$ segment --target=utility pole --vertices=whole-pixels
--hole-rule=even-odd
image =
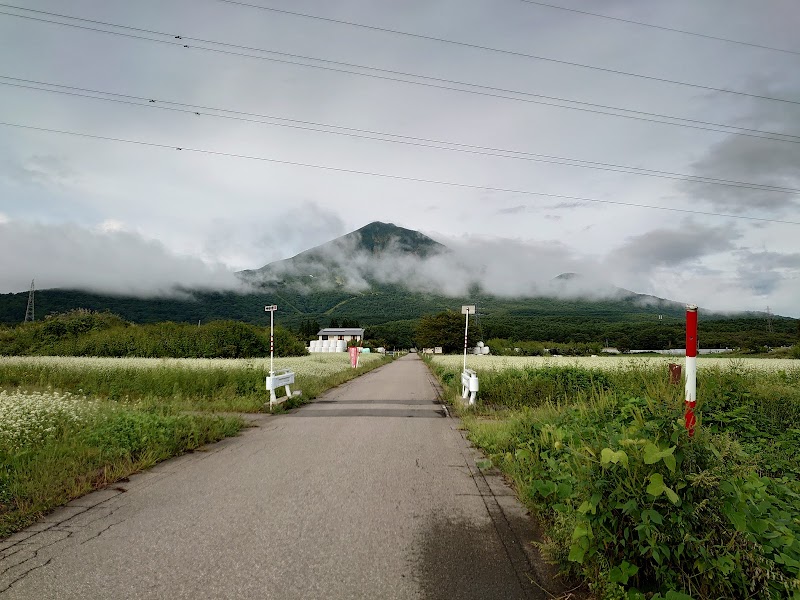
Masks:
[[[766,309],[767,331],[768,333],[772,333],[774,332],[773,321],[773,314],[769,306]]]
[[[34,303],[35,284],[35,280],[32,280],[30,289],[24,322],[32,322],[35,320]]]

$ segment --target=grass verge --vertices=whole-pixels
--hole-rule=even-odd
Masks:
[[[168,458],[193,450],[201,446],[238,433],[245,423],[240,418],[205,415],[172,414],[133,407],[115,406],[108,403],[95,403],[63,394],[4,394],[0,400],[6,425],[0,432],[0,539],[34,522],[49,511],[75,498],[119,480]],[[15,428],[9,426],[9,413],[13,413]]]
[[[600,598],[706,599],[717,598],[800,598],[800,428],[800,384],[797,371],[768,373],[732,366],[700,372],[698,384],[701,420],[695,438],[687,437],[682,421],[682,387],[669,385],[667,370],[633,366],[610,373],[567,366],[480,373],[481,388],[478,407],[457,409],[470,436],[515,483],[520,496],[542,523],[546,532],[543,553],[567,574],[585,579]],[[432,364],[451,400],[460,393],[458,371]]]

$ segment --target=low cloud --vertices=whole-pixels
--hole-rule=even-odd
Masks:
[[[65,288],[137,296],[166,296],[178,294],[180,288],[205,289],[240,289],[241,285],[232,272],[220,265],[210,265],[196,258],[177,255],[169,250],[161,243],[115,227],[102,226],[92,229],[71,224],[50,225],[0,220],[0,255],[5,256],[0,274],[0,292],[18,292],[27,289],[34,277],[38,288]]]
[[[217,219],[212,222],[212,227],[205,236],[202,251],[203,256],[211,260],[218,260],[238,268],[252,266],[254,259],[262,265],[291,256],[346,233],[346,227],[338,214],[311,201],[304,201],[293,204],[287,203],[287,208],[269,208],[261,217],[244,225],[240,219]]]
[[[371,253],[360,247],[359,239],[354,236],[324,245],[312,254],[274,264],[267,272],[267,280],[288,282],[302,290],[323,287],[343,286],[352,291],[364,291],[373,282],[402,285],[416,291],[456,296],[466,295],[477,286],[487,293],[502,296],[608,297],[619,293],[610,283],[592,277],[594,262],[576,255],[570,248],[558,241],[536,242],[474,236],[451,238],[436,236],[438,241],[446,246],[447,250],[424,257],[399,251],[390,244],[384,252]],[[562,272],[581,272],[581,277],[554,281]]]

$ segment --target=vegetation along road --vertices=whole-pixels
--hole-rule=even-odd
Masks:
[[[4,599],[63,598],[545,598],[535,580],[544,580],[528,542],[536,536],[524,509],[497,475],[480,470],[486,466],[438,401],[437,383],[417,355],[409,355],[319,396],[316,402],[285,414],[256,417],[257,427],[198,452],[163,463],[120,484],[80,498],[0,543],[0,585]]]

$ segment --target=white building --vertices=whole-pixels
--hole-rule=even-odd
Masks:
[[[346,352],[349,342],[362,342],[364,337],[364,328],[327,328],[318,331],[318,340],[312,341],[309,346],[309,352],[313,353],[326,352]]]
[[[328,340],[349,342],[352,341],[362,341],[364,337],[364,328],[327,328],[319,331],[317,335],[319,341],[324,341]]]

